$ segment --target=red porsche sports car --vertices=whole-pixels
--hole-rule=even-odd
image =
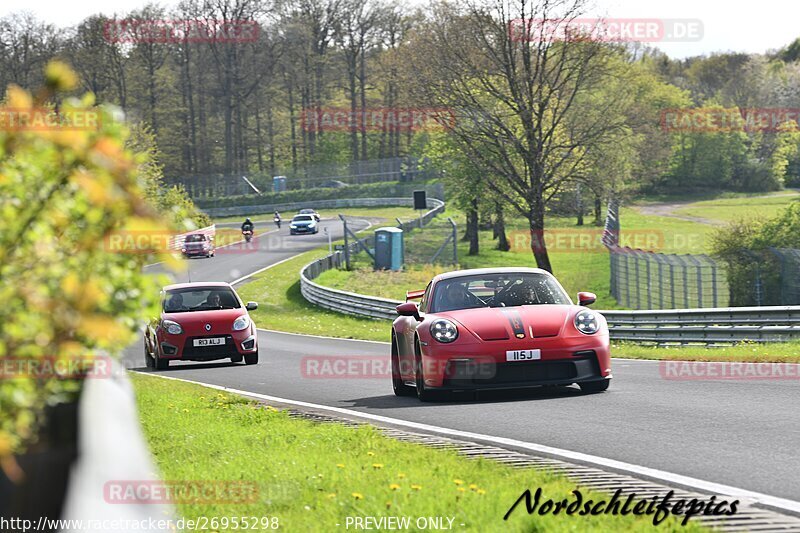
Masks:
[[[587,308],[596,298],[593,293],[578,292],[578,306],[574,304],[554,276],[543,270],[532,268],[488,268],[450,272],[434,277],[425,290],[408,292],[406,303],[397,306],[398,317],[392,326],[392,376],[394,392],[399,396],[417,395],[423,401],[430,399],[434,392],[477,389],[516,388],[529,386],[578,384],[587,393],[607,390],[611,377],[609,335],[606,321],[602,315]],[[419,305],[407,300],[421,298]]]
[[[171,360],[207,361],[228,358],[233,362],[244,362],[249,365],[258,363],[258,346],[256,326],[250,318],[248,311],[257,309],[258,305],[254,302],[243,303],[229,283],[194,282],[165,286],[161,293],[161,312],[159,318],[151,320],[144,333],[144,348],[146,365],[151,368],[164,369],[168,367]]]

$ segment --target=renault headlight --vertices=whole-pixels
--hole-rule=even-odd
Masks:
[[[597,315],[594,311],[586,310],[581,310],[576,316],[574,322],[576,329],[580,332],[588,335],[595,334],[599,329],[599,323]]]
[[[434,339],[442,343],[450,343],[456,340],[458,336],[458,330],[454,323],[445,319],[437,319],[430,325],[430,332]]]
[[[247,315],[242,315],[234,321],[233,326],[233,331],[240,331],[246,329],[250,325],[250,321]]]
[[[168,333],[172,335],[179,335],[183,333],[182,327],[176,322],[169,320],[162,320],[162,328]]]

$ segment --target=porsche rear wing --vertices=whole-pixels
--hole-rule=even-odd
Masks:
[[[420,289],[422,290],[407,291],[406,297],[406,301],[408,301],[414,299],[421,299],[425,292],[425,289]]]

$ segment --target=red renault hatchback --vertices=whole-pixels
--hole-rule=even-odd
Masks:
[[[257,330],[249,315],[248,311],[257,309],[258,305],[254,302],[243,303],[230,284],[219,282],[198,282],[169,285],[163,288],[161,295],[161,312],[159,318],[151,320],[144,333],[145,362],[149,368],[166,369],[172,360],[207,361],[229,358],[233,362],[244,362],[249,365],[258,363]]]

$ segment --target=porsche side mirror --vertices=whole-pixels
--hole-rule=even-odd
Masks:
[[[258,303],[256,302],[254,302],[250,301],[252,302],[247,302],[246,307],[247,310],[249,311],[256,310],[258,307]]]
[[[417,321],[421,320],[419,313],[418,308],[416,304],[412,302],[407,302],[397,306],[396,309],[397,313],[401,316],[407,316],[414,317]]]
[[[587,306],[595,303],[596,299],[596,294],[589,292],[579,292],[578,297],[579,305],[583,306]]]

